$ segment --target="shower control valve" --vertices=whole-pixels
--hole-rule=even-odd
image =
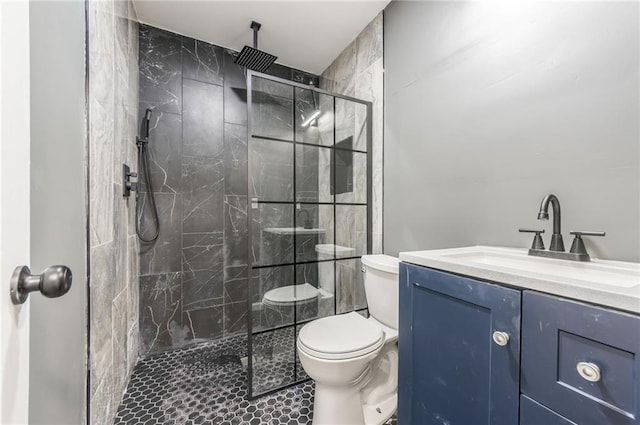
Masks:
[[[129,166],[123,163],[122,168],[122,176],[123,180],[122,181],[123,197],[129,197],[132,190],[134,191],[138,190],[138,182],[132,182],[130,178],[137,178],[138,174],[135,172],[131,172]]]

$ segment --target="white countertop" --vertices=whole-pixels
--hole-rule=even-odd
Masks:
[[[468,276],[496,282],[523,289],[529,289],[619,309],[640,314],[640,263],[622,262],[594,259],[590,262],[580,262],[529,256],[527,249],[480,246],[408,252],[400,253],[399,257],[401,261]]]

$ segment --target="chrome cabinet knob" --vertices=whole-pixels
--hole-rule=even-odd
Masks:
[[[601,375],[600,368],[596,364],[588,362],[579,362],[576,366],[577,371],[580,376],[584,379],[590,382],[597,382],[601,380]]]
[[[505,346],[508,344],[509,338],[509,334],[505,332],[499,331],[494,331],[492,335],[493,340],[497,345],[501,346]]]
[[[27,299],[30,292],[39,291],[45,296],[49,298],[59,297],[67,293],[71,287],[72,277],[71,270],[65,266],[57,265],[49,267],[41,274],[31,274],[30,269],[26,266],[19,266],[15,269],[10,281],[10,292],[12,303],[15,305],[23,304]]]

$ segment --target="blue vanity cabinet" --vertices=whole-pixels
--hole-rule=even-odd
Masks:
[[[579,425],[571,421],[528,397],[524,395],[521,395],[520,402],[520,420],[519,425]]]
[[[399,382],[398,424],[403,425],[513,425],[519,422],[520,332],[521,292],[497,285],[432,269],[401,263],[400,268]],[[493,341],[494,332],[504,332],[509,338],[504,346]]]
[[[640,317],[604,308],[526,290],[523,295],[522,318],[522,360],[521,391],[525,395],[567,419],[581,425],[640,425]],[[537,425],[533,422],[523,421],[520,425]]]

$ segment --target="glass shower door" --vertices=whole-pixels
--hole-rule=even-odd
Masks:
[[[249,356],[248,363],[249,395],[253,397],[286,387],[308,378],[298,360],[296,349],[297,334],[304,324],[317,318],[353,310],[367,312],[361,273],[360,256],[369,252],[371,246],[370,223],[370,120],[371,104],[325,92],[316,88],[249,71],[247,81],[249,117],[248,133],[248,177],[250,242],[249,247]]]

